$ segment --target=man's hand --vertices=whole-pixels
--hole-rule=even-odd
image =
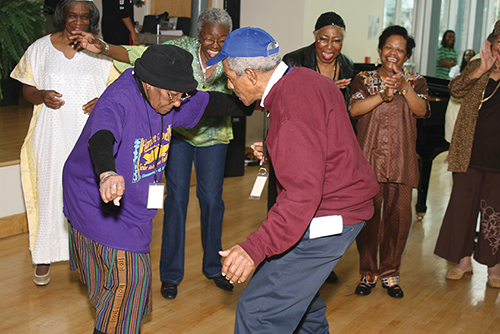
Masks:
[[[263,142],[255,142],[251,145],[251,149],[252,147],[254,157],[260,160],[261,167],[264,161],[263,150]]]
[[[236,245],[226,250],[218,252],[222,257],[226,257],[223,263],[222,271],[222,275],[226,277],[233,285],[235,282],[242,283],[247,279],[250,274],[255,268],[254,262],[242,247],[238,245]]]
[[[134,29],[134,31],[132,33],[131,31],[132,45],[136,46],[140,44],[140,42],[139,38],[137,34]]]

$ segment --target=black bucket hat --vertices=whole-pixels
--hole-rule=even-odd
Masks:
[[[193,75],[192,65],[193,57],[190,53],[176,46],[170,45],[154,45],[149,47],[143,54],[141,58],[137,59],[134,67],[134,71],[141,80],[155,87],[181,92],[187,92],[195,90],[198,84]]]

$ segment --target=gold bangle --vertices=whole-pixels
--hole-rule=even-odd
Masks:
[[[411,85],[407,82],[408,86],[405,90],[401,90],[400,93],[400,94],[404,96],[404,94],[405,96],[407,92],[411,89]]]
[[[386,94],[386,90],[385,89],[381,89],[380,91],[379,89],[378,96],[379,94],[381,98],[382,98],[384,102],[391,102],[394,98],[394,94],[393,96],[389,96]]]

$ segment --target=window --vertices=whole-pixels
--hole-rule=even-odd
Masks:
[[[481,33],[482,41],[486,40],[487,36],[491,33],[494,27],[495,22],[500,19],[500,0],[485,0],[483,12],[483,24],[481,28],[482,29]],[[481,45],[482,48],[482,42]]]
[[[414,14],[415,0],[385,0],[384,9],[383,29],[384,29],[392,25],[399,25],[405,27],[411,36],[413,33],[413,22]]]
[[[441,43],[442,36],[446,30],[453,30],[455,33],[455,40],[454,47],[457,52],[457,57],[459,61],[462,55],[465,50],[472,48],[472,43],[468,42],[470,40],[469,33],[473,35],[473,29],[470,25],[471,20],[470,16],[471,12],[471,0],[441,0],[441,10],[439,30],[439,36],[438,43]]]

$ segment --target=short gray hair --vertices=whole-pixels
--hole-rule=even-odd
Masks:
[[[281,59],[279,53],[278,53],[265,57],[227,57],[228,66],[230,70],[235,72],[238,76],[242,76],[246,69],[252,69],[258,72],[264,73],[268,72],[272,70],[280,63]]]
[[[203,28],[204,24],[208,23],[212,24],[217,25],[221,24],[227,26],[229,34],[232,30],[232,20],[228,13],[224,9],[216,8],[208,8],[201,12],[197,20],[197,34],[199,35]]]

